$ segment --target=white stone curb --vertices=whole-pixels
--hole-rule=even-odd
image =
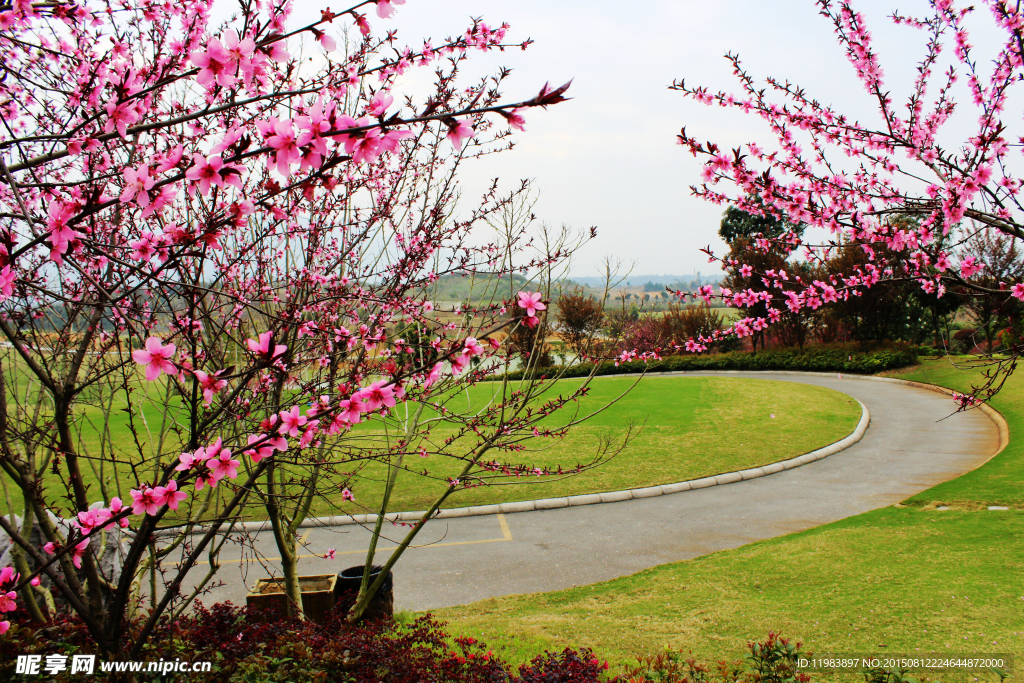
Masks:
[[[786,460],[759,467],[670,484],[642,488],[556,498],[446,509],[439,510],[432,519],[454,518],[502,513],[507,514],[585,505],[610,503],[677,493],[753,479],[766,476],[814,462],[848,448],[861,440],[870,423],[868,408],[858,401],[862,411],[861,417],[855,430],[843,439],[820,449]],[[299,528],[376,524],[377,514],[362,514],[309,518],[300,523]],[[707,370],[650,373],[657,376],[711,374],[801,375],[835,377],[841,373],[797,371],[776,371]],[[952,392],[941,387],[895,378],[850,374],[847,379],[887,382],[922,388],[948,394]],[[1002,415],[982,403],[980,408],[996,423],[1000,431],[1001,451],[1008,441],[1008,429]],[[419,521],[426,511],[391,512],[384,516],[385,520],[394,523]],[[269,521],[234,523],[232,532],[258,532],[272,528]],[[174,532],[168,529],[154,535],[159,536]],[[202,529],[197,527],[192,533],[202,533]],[[631,374],[622,374],[615,377],[636,376]]]
[[[843,439],[820,449],[786,460],[759,467],[670,484],[610,492],[478,506],[443,509],[438,511],[432,519],[440,519],[503,513],[508,514],[522,512],[609,503],[666,495],[753,479],[805,465],[846,449],[861,440],[870,422],[869,410],[858,401],[862,411],[860,419],[854,431]],[[377,514],[308,518],[300,524],[300,528],[334,526],[355,524],[364,525],[374,524],[377,520]],[[385,514],[385,520],[393,523],[418,521],[426,511],[412,511]],[[256,532],[271,528],[269,521],[239,523],[234,525],[234,531]]]

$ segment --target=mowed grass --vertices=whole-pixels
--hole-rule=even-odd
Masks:
[[[180,439],[178,435],[185,433],[180,424],[187,421],[177,399],[168,400],[164,382],[144,382],[134,387],[130,398],[122,391],[96,399],[94,391],[86,391],[76,406],[71,427],[83,470],[82,478],[92,502],[115,496],[130,501],[129,491],[140,481],[153,481],[158,471],[159,460],[156,456],[162,432],[164,449],[169,452]],[[17,359],[6,353],[2,359],[10,393],[17,395],[19,402],[8,398],[8,414],[13,419],[31,419],[38,402],[42,401],[37,427],[46,430],[52,405],[48,396],[40,391],[39,383]],[[71,509],[70,484],[65,480],[66,469],[62,464],[55,474],[49,466],[42,473],[42,485],[49,499],[56,502],[58,508]],[[4,479],[6,497],[0,492],[0,511],[8,512],[8,497],[20,514],[21,495],[11,481]],[[35,458],[38,466],[48,455],[44,448],[37,446]],[[107,496],[103,495],[100,483],[105,482]],[[111,463],[112,458],[117,460],[116,473]]]
[[[600,466],[574,476],[506,478],[493,485],[457,490],[444,503],[447,508],[620,490],[669,483],[758,466],[792,457],[838,441],[854,430],[861,414],[859,404],[846,395],[828,389],[778,381],[707,377],[663,376],[647,377],[619,400],[636,379],[624,378],[599,378],[592,381],[589,395],[581,402],[579,414],[583,416],[619,398],[609,409],[572,428],[564,439],[534,438],[525,444],[530,451],[516,455],[516,461],[533,465],[569,468],[591,461],[603,441],[621,444],[630,424],[640,431],[619,454]],[[392,498],[391,510],[425,510],[444,487],[441,483],[457,475],[460,463],[433,456],[411,464],[430,469],[431,480],[403,471]],[[371,507],[384,490],[385,467],[369,466],[354,488],[357,502]],[[567,394],[578,382],[567,380],[547,392]],[[567,418],[557,415],[549,419],[553,425]],[[345,512],[363,511],[357,506],[342,507]],[[332,507],[321,501],[318,511]],[[479,394],[470,404],[480,404]]]
[[[637,656],[673,649],[707,662],[742,659],[747,641],[762,640],[771,629],[802,641],[813,652],[920,654],[1010,653],[1024,662],[1024,520],[1019,490],[1013,495],[1011,481],[1024,475],[1024,408],[1017,397],[1024,386],[1024,376],[1012,377],[1004,394],[993,402],[1010,422],[1011,442],[1003,453],[972,473],[914,497],[910,501],[959,500],[964,509],[938,511],[926,506],[887,507],[810,530],[683,562],[664,565],[612,581],[555,592],[504,597],[437,611],[455,633],[479,637],[510,661],[523,661],[541,651],[586,646],[615,665],[634,664]],[[971,382],[970,374],[948,375],[946,360],[928,361],[902,376],[964,387]],[[931,675],[942,680],[995,679],[995,675]],[[1016,509],[990,512],[986,505],[993,501],[1016,502]]]
[[[603,443],[621,443],[632,424],[635,438],[612,460],[578,475],[561,478],[524,477],[454,492],[444,504],[449,507],[591,493],[663,484],[761,465],[801,454],[843,438],[853,430],[860,416],[859,406],[847,396],[826,389],[776,381],[677,376],[646,378],[620,399],[635,381],[627,378],[598,378],[592,383],[589,395],[580,402],[578,415],[585,415],[615,401],[609,409],[572,428],[566,438],[535,438],[526,442],[527,452],[515,454],[515,462],[568,469],[591,461]],[[98,477],[105,478],[108,493],[128,500],[128,491],[140,481],[152,481],[155,460],[148,460],[166,408],[160,382],[144,384],[146,395],[133,395],[135,430],[144,456],[140,456],[121,394],[115,398],[106,446],[115,450],[123,462],[115,478],[108,467],[101,473],[99,463],[103,413],[98,407],[84,406],[76,423],[89,456],[83,477],[92,501],[102,499]],[[463,463],[434,455],[405,463],[412,468],[429,470],[429,477],[404,471],[399,477],[389,510],[418,510],[427,508],[459,471]],[[387,467],[370,462],[354,480],[355,503],[344,503],[339,495],[315,497],[310,513],[315,516],[376,511],[383,493]],[[452,397],[448,409],[480,409],[500,385],[486,382],[474,388],[468,396]],[[372,443],[384,439],[376,420],[355,428],[349,438]],[[50,473],[44,481],[50,496],[67,496],[67,483]],[[573,391],[580,380],[554,384],[542,398]],[[185,420],[176,399],[166,409],[169,422]],[[243,515],[249,519],[264,519],[266,514],[258,504],[249,504]],[[163,453],[173,453],[180,437],[175,432],[166,436]],[[553,428],[569,419],[565,411],[545,420]],[[436,444],[452,433],[451,429],[440,428],[431,436]],[[17,492],[8,486],[17,509]],[[723,439],[725,432],[738,438]]]

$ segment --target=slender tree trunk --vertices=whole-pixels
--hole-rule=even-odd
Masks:
[[[284,577],[284,583],[285,593],[288,604],[288,614],[304,621],[305,617],[302,601],[301,588],[298,571],[298,553],[294,533],[291,533],[291,539],[284,539],[283,544],[280,540],[278,544],[282,552],[281,564]]]
[[[298,581],[295,531],[287,519],[283,509],[278,500],[279,491],[275,479],[277,466],[273,462],[267,469],[267,500],[266,509],[269,514],[276,545],[281,555],[281,561],[288,614],[300,620],[305,619],[301,598],[301,588]]]
[[[38,622],[45,622],[46,618],[39,607],[32,586],[26,586],[21,590],[20,595],[32,620]],[[15,568],[23,577],[32,573],[24,551],[18,544],[12,543],[11,548],[12,559]],[[24,511],[21,535],[26,539],[30,538],[34,519],[33,511],[29,495],[24,493]]]

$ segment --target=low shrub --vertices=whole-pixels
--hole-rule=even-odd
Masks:
[[[870,374],[911,365],[917,363],[918,347],[903,343],[881,345],[873,350],[862,351],[858,344],[828,344],[806,346],[802,352],[795,348],[783,349],[770,349],[753,354],[746,352],[734,352],[718,354],[668,356],[659,361],[601,362],[597,375],[609,375],[648,372],[668,372],[714,370],[759,371],[771,370],[784,371],[838,372],[853,374]],[[548,376],[582,377],[589,375],[594,367],[593,363],[582,363],[571,367],[555,366],[538,371]],[[521,379],[524,373],[520,370],[509,374],[508,379]]]
[[[518,667],[512,667],[474,638],[449,636],[443,623],[426,614],[407,623],[389,621],[349,625],[343,619],[349,605],[339,605],[323,624],[286,619],[269,620],[270,614],[222,603],[207,609],[199,604],[192,615],[161,626],[141,660],[150,661],[212,662],[212,671],[192,674],[176,671],[172,680],[211,683],[742,683],[811,683],[812,677],[798,668],[798,659],[813,655],[802,651],[802,645],[771,632],[765,641],[749,643],[746,660],[721,661],[709,666],[674,651],[638,658],[638,664],[612,676],[608,665],[587,648],[547,652]],[[29,624],[27,613],[13,613],[13,627],[0,638],[0,680],[13,682],[46,680],[61,683],[80,681],[83,674],[66,671],[52,675],[15,673],[17,655],[66,655],[96,653],[78,617],[61,615],[45,624]],[[919,683],[900,672],[879,669],[863,672],[866,683]],[[131,680],[143,683],[169,680],[166,675],[144,672],[131,674]],[[92,680],[115,680],[115,674],[103,674],[98,659]]]
[[[954,332],[950,345],[950,352],[958,354],[970,353],[979,341],[984,341],[984,338],[979,335],[977,330],[970,328],[964,328]]]
[[[390,621],[349,625],[343,618],[350,605],[340,604],[322,624],[275,618],[261,612],[223,602],[208,609],[199,604],[192,615],[162,625],[141,657],[142,661],[212,662],[212,671],[192,674],[176,672],[173,680],[212,683],[287,683],[292,682],[357,683],[599,683],[606,678],[607,663],[600,662],[591,651],[567,649],[558,654],[546,653],[515,670],[474,638],[449,636],[442,624],[426,614],[404,625]],[[66,655],[95,653],[79,619],[63,615],[43,625],[29,623],[27,614],[14,614],[14,624],[5,636],[0,636],[0,681],[38,681],[41,674],[20,674],[15,671],[17,655]],[[57,683],[79,680],[82,674],[65,671],[46,678]],[[165,680],[156,673],[133,674],[137,682]],[[99,658],[93,676],[103,681]]]
[[[800,656],[807,657],[809,653],[801,652],[802,644],[793,642],[771,631],[765,641],[748,643],[749,654],[745,661],[726,662],[721,660],[711,667],[697,662],[693,657],[685,657],[679,653],[669,651],[656,655],[639,657],[637,666],[627,668],[623,676],[628,683],[808,683],[812,680],[809,675],[800,671],[797,665]]]
[[[605,679],[605,673],[609,667],[607,662],[602,662],[587,648],[583,648],[579,653],[569,647],[559,653],[547,652],[534,658],[530,663],[519,667],[518,675],[509,679],[509,683],[597,683]],[[626,683],[620,676],[613,679],[609,679],[608,683]]]

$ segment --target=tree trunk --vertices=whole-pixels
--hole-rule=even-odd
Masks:
[[[298,559],[297,546],[293,532],[290,544],[286,543],[280,546],[282,550],[289,545],[288,551],[282,553],[281,561],[285,585],[285,593],[288,605],[288,614],[302,620],[306,619],[302,605],[301,588],[297,567]]]
[[[32,586],[27,585],[19,592],[31,619],[36,622],[45,622],[46,618],[39,607]],[[32,573],[24,551],[18,544],[11,542],[11,549],[12,558],[15,569],[23,576],[27,576]],[[34,516],[30,498],[25,493],[25,506],[21,534],[26,539],[31,538]]]
[[[288,614],[300,620],[305,620],[301,599],[301,588],[298,581],[295,530],[287,519],[282,506],[278,504],[278,488],[275,482],[276,466],[272,463],[267,469],[267,501],[266,508],[269,515],[276,544],[281,555],[281,563],[284,577],[284,591],[288,604]]]

